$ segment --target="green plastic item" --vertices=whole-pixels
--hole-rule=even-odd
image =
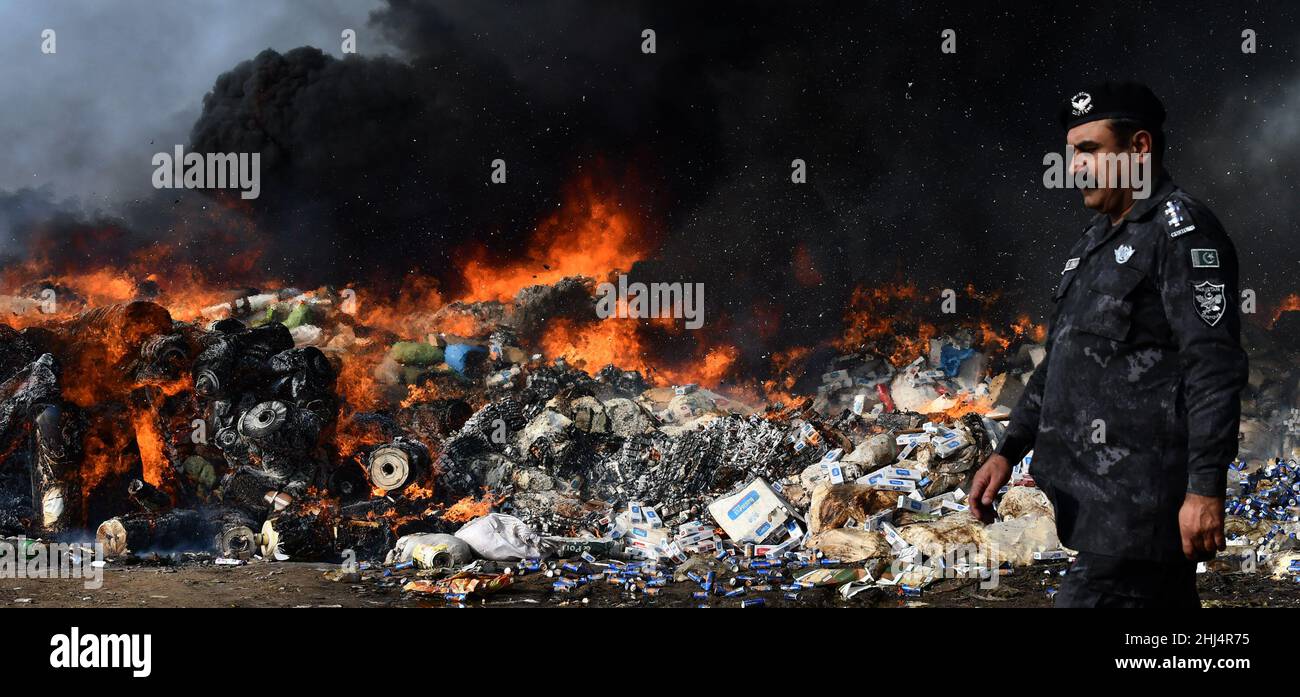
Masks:
[[[313,314],[310,306],[304,302],[300,302],[290,311],[287,318],[282,322],[286,327],[290,329],[307,324],[313,324]]]
[[[272,322],[275,320],[274,306],[266,308],[265,312],[261,314],[255,315],[249,320],[249,326],[254,327],[259,327]]]
[[[204,457],[197,455],[192,455],[183,462],[182,469],[190,480],[206,489],[210,489],[215,484],[217,479],[214,468]]]
[[[390,348],[389,355],[394,361],[402,365],[427,366],[441,363],[444,359],[443,349],[435,345],[421,342],[397,342]]]

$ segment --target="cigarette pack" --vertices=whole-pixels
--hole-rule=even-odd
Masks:
[[[858,480],[858,483],[864,483],[874,488],[907,493],[916,490],[916,482],[908,479],[902,479],[888,478],[882,474],[874,474]]]
[[[931,441],[931,435],[927,433],[909,433],[896,436],[896,443],[901,446],[915,446],[923,443],[927,443]]]
[[[903,549],[909,546],[908,544],[894,526],[887,522],[880,522],[880,527],[888,543],[896,549]]]
[[[918,513],[927,514],[930,512],[930,506],[924,502],[916,500],[906,496],[899,496],[897,507]]]
[[[1033,559],[1041,561],[1048,561],[1069,559],[1070,554],[1064,550],[1057,549],[1059,550],[1038,551],[1033,553]]]
[[[884,475],[886,478],[899,479],[921,480],[924,475],[918,470],[910,468],[890,467],[884,467],[870,473],[868,476],[879,474]]]
[[[948,457],[969,444],[962,432],[950,431],[938,439],[931,442],[936,456],[942,459]]]

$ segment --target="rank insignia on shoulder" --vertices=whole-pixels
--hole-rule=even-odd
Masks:
[[[1068,259],[1063,270],[1062,274],[1068,272],[1077,268],[1079,264],[1080,258],[1076,257]]]
[[[1166,226],[1170,238],[1174,238],[1195,230],[1195,226],[1185,208],[1179,200],[1171,200],[1166,201],[1163,212]]]
[[[1193,268],[1216,268],[1220,267],[1218,254],[1216,249],[1191,249],[1192,264]]]

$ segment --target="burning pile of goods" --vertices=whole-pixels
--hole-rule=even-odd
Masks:
[[[802,589],[835,585],[846,598],[871,587],[910,596],[955,575],[986,581],[1009,568],[1069,557],[1056,538],[1052,509],[1022,461],[1000,499],[998,523],[983,525],[967,514],[964,490],[999,441],[1006,416],[1043,354],[1041,329],[992,342],[975,327],[923,332],[919,341],[877,331],[851,335],[819,369],[820,384],[801,399],[771,390],[768,399],[610,365],[596,366],[554,348],[554,329],[608,326],[594,315],[591,278],[571,277],[521,290],[512,301],[457,302],[413,311],[399,324],[370,322],[350,289],[254,293],[205,307],[190,321],[175,321],[164,306],[144,301],[112,304],[0,332],[0,534],[99,541],[109,557],[184,551],[206,553],[232,564],[256,560],[347,562],[341,577],[400,573],[406,590],[458,598],[491,593],[532,572],[548,574],[558,599],[600,582],[648,597],[668,582],[697,584],[699,598],[730,597],[755,605],[768,596],[793,601]],[[1240,480],[1252,489],[1228,504],[1242,519],[1236,534],[1276,551],[1295,542],[1295,464],[1278,464]],[[1295,381],[1276,389],[1262,376],[1252,387],[1278,405],[1295,398]],[[1284,447],[1294,436],[1263,426],[1260,447]],[[1261,424],[1276,422],[1281,406],[1257,410]]]

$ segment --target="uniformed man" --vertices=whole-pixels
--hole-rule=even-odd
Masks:
[[[972,512],[990,522],[995,494],[1008,481],[1012,465],[1033,449],[1031,473],[1054,505],[1061,544],[1080,552],[1056,596],[1056,606],[1199,607],[1194,566],[1224,548],[1223,517],[1227,467],[1237,453],[1240,393],[1246,382],[1247,359],[1239,341],[1237,254],[1211,210],[1174,185],[1162,167],[1164,107],[1147,86],[1130,83],[1105,83],[1074,94],[1061,105],[1060,120],[1072,149],[1071,173],[1088,174],[1094,183],[1082,191],[1085,206],[1098,212],[1063,261],[1044,358],[1033,373],[1014,411],[1003,442],[976,474],[970,495]],[[1144,199],[1140,178],[1111,177],[1126,157],[1137,157],[1153,168]]]

